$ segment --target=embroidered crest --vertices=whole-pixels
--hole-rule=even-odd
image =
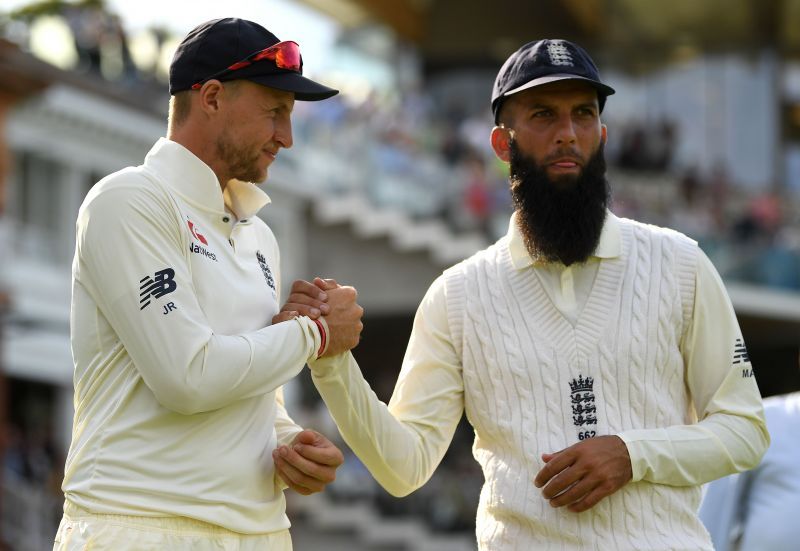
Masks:
[[[272,290],[276,291],[275,283],[273,276],[264,256],[260,251],[256,251],[256,257],[258,261],[262,271],[267,283]]]
[[[547,49],[548,54],[553,65],[568,66],[573,66],[574,62],[570,52],[562,40],[553,40],[548,42]]]
[[[580,374],[577,379],[573,379],[569,384],[571,389],[570,396],[573,418],[573,424],[580,429],[586,425],[597,425],[595,398],[593,390],[593,377],[584,378]],[[578,434],[581,440],[595,436],[595,431],[589,431]]]

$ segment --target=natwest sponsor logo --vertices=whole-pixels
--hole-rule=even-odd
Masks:
[[[218,261],[215,253],[211,252],[204,247],[196,243],[192,242],[189,248],[190,252],[195,254],[199,254],[208,258],[216,262]]]
[[[205,236],[201,233],[199,229],[192,221],[187,218],[187,224],[191,234],[196,240],[191,242],[189,247],[189,251],[195,254],[199,254],[216,262],[218,262],[216,255],[206,248],[208,245],[208,241]]]
[[[191,220],[186,220],[190,231],[194,238],[201,242],[202,244],[207,246],[208,244],[207,240],[204,235],[201,234],[198,229]]]

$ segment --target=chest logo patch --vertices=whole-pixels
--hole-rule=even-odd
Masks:
[[[588,377],[584,378],[580,374],[577,379],[573,379],[570,383],[570,399],[574,426],[578,427],[580,440],[596,436],[596,431],[592,430],[584,430],[584,425],[587,428],[595,428],[597,424],[595,397],[593,390],[593,377]]]
[[[261,268],[263,274],[267,283],[272,290],[276,291],[275,283],[274,278],[264,256],[260,251],[256,251],[256,257]]]

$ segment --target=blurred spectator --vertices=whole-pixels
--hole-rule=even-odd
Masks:
[[[708,184],[709,194],[710,199],[709,206],[715,234],[720,235],[726,231],[728,224],[727,216],[729,208],[730,189],[731,185],[727,169],[725,165],[722,161],[717,161],[714,166],[711,173]]]
[[[623,128],[619,155],[617,162],[620,168],[628,170],[639,170],[646,167],[646,156],[645,133],[644,129],[636,123],[629,123]]]
[[[645,124],[635,121],[630,121],[622,127],[620,142],[616,161],[620,168],[627,170],[664,172],[671,166],[676,137],[676,131],[674,123],[666,119],[662,119],[654,124]]]
[[[749,243],[755,241],[762,243],[768,242],[775,234],[781,222],[781,205],[776,195],[770,193],[766,193],[755,197],[750,201],[746,210],[735,222],[732,229],[734,239],[742,243]]]
[[[468,219],[468,227],[477,228],[488,234],[488,223],[493,208],[490,184],[487,179],[485,165],[483,159],[474,153],[466,159],[465,164],[466,183],[464,191],[464,206]]]
[[[678,182],[677,195],[669,211],[670,215],[666,225],[681,231],[694,239],[699,240],[711,232],[712,227],[710,211],[705,201],[705,194],[696,167],[689,167]]]
[[[655,131],[647,136],[646,145],[646,162],[647,168],[658,171],[665,171],[670,167],[672,159],[676,133],[674,123],[666,119],[663,119],[658,123]]]

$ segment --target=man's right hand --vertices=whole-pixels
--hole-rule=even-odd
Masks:
[[[330,312],[324,316],[329,332],[327,336],[329,344],[323,356],[331,356],[345,352],[357,346],[360,340],[360,335],[363,328],[362,317],[365,310],[356,303],[357,293],[355,288],[348,286],[340,286],[327,291],[328,299],[327,303],[330,308]]]
[[[315,278],[313,283],[298,279],[293,283],[289,298],[279,314],[272,319],[274,324],[297,315],[304,315],[316,320],[322,313],[328,328],[328,343],[324,356],[339,354],[357,346],[363,326],[361,319],[364,310],[356,303],[357,293],[353,287],[341,286],[333,279]]]

